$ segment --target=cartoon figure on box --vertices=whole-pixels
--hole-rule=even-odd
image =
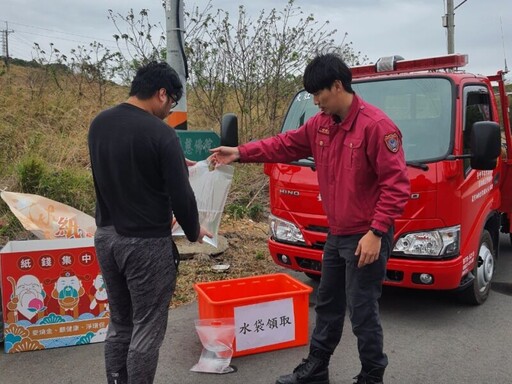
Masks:
[[[6,305],[8,311],[7,314],[7,323],[15,323],[21,320],[27,320],[33,323],[42,318],[47,307],[45,306],[44,302],[46,294],[41,283],[38,278],[32,275],[24,275],[19,278],[17,283],[12,277],[8,276],[7,279],[12,285],[13,292],[10,297],[10,301]]]
[[[79,318],[79,304],[80,298],[85,294],[85,290],[82,285],[82,283],[73,271],[64,271],[55,283],[51,296],[58,301],[60,308],[60,314],[63,315],[69,314],[74,318]]]
[[[90,290],[90,298],[91,302],[90,306],[90,310],[94,310],[97,306],[99,309],[100,314],[104,312],[109,310],[108,305],[108,300],[107,293],[103,277],[101,274],[98,274],[94,280]]]

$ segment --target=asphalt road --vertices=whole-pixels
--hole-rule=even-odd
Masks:
[[[381,303],[382,320],[385,333],[385,346],[390,362],[385,378],[386,384],[488,384],[512,384],[512,249],[508,237],[502,236],[501,255],[491,295],[484,305],[475,307],[461,304],[454,295],[443,292],[415,291],[385,288]],[[198,318],[196,303],[170,311],[167,335],[161,349],[156,384],[274,383],[276,377],[292,370],[308,352],[308,346],[292,348],[235,358],[231,362],[238,368],[238,372],[222,375],[190,372],[190,368],[198,361],[202,348],[194,328],[194,320]],[[103,343],[90,345],[8,355],[0,353],[0,384],[87,384],[104,383]],[[356,341],[352,334],[347,319],[344,336],[330,364],[331,384],[349,384],[359,370]],[[310,331],[314,320],[313,308],[315,296],[314,291],[310,298]],[[300,274],[291,275],[316,287],[315,283]]]

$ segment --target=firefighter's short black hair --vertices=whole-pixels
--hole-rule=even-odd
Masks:
[[[303,77],[303,85],[307,92],[313,94],[323,89],[330,89],[336,80],[340,81],[347,92],[354,93],[351,85],[352,81],[352,73],[350,69],[339,55],[332,53],[317,55],[306,67]]]

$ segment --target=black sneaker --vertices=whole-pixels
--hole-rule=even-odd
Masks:
[[[295,368],[292,374],[281,376],[277,379],[276,384],[329,384],[328,361],[309,355],[307,359],[303,359],[301,363]]]

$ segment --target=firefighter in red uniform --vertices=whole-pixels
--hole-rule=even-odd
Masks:
[[[276,384],[329,384],[328,366],[330,358],[341,339],[346,308],[348,309],[353,331],[357,338],[361,370],[355,378],[357,384],[383,384],[383,374],[389,360],[383,350],[383,336],[378,305],[388,258],[392,249],[394,220],[402,213],[410,192],[409,182],[399,129],[382,111],[367,103],[355,94],[351,85],[352,73],[340,57],[333,54],[319,55],[309,63],[303,77],[304,87],[314,98],[321,111],[296,130],[234,148],[220,147],[211,150],[210,161],[216,164],[227,164],[234,161],[247,162],[288,162],[314,155],[322,201],[329,223],[329,232],[325,246],[322,265],[322,276],[318,290],[315,328],[312,335],[309,355],[292,373],[278,378]]]

